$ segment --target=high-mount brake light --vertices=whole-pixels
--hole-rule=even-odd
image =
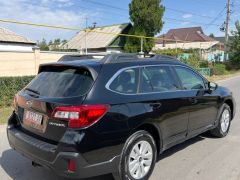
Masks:
[[[52,114],[52,118],[57,119],[64,120],[68,121],[68,127],[71,128],[85,128],[90,126],[97,122],[102,116],[106,113],[110,106],[108,105],[84,105],[80,106],[67,106],[61,107],[63,106],[57,107],[56,107]]]

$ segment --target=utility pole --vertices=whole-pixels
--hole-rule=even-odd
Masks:
[[[141,37],[141,49],[140,54],[143,55],[144,54],[143,49],[143,37]]]
[[[87,43],[87,35],[88,23],[88,19],[86,16],[86,21],[85,34],[85,54],[88,54]]]
[[[229,28],[230,14],[231,13],[230,8],[230,0],[227,0],[227,12],[226,21],[225,26],[226,24],[225,29],[225,39],[224,54],[224,61],[228,60],[227,59],[227,53],[228,49],[227,48],[229,37]]]

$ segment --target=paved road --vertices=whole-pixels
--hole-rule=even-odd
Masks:
[[[150,179],[151,180],[219,180],[240,180],[240,114],[239,109],[237,109],[236,116],[232,124],[229,135],[225,138],[221,139],[214,138],[206,134],[199,136],[180,145],[178,145],[164,152],[160,158]],[[30,161],[10,149],[8,144],[4,127],[0,127],[0,179],[3,180],[7,179],[26,180],[31,180],[33,179],[38,180],[42,179],[47,180],[59,180],[62,179],[58,177],[43,168],[33,168]],[[240,76],[219,82],[219,84],[229,87],[234,93],[238,107],[240,107]],[[93,178],[87,180],[110,180],[114,179],[109,175]]]

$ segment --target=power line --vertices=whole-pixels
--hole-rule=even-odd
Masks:
[[[172,8],[165,6],[164,5],[165,9],[166,9],[173,12],[177,12],[183,14],[187,13],[197,16],[205,18],[209,18],[211,19],[215,17],[213,17],[204,15],[198,14],[194,12],[182,10]],[[105,7],[107,7],[118,10],[124,11],[128,11],[128,9],[122,8],[116,7],[118,6],[113,6],[108,4],[99,2],[92,0],[83,0],[84,2],[93,4]]]
[[[116,33],[100,31],[95,29],[88,29],[76,28],[61,26],[57,26],[45,24],[39,24],[30,22],[26,22],[18,21],[14,20],[0,19],[0,22],[7,23],[9,23],[21,25],[26,25],[31,26],[42,27],[49,28],[60,29],[74,31],[80,31],[87,32],[92,33],[90,32],[105,34],[109,35],[122,36],[128,37],[143,38],[147,39],[162,40],[166,40],[170,41],[186,43],[192,41],[186,41],[171,39],[164,38],[158,37],[153,37],[138,35],[126,34],[120,33]]]
[[[186,20],[188,21],[180,19],[172,18],[165,17],[165,19],[179,22],[187,22],[195,24],[206,25],[210,25],[208,24],[195,21],[190,21]],[[215,24],[211,23],[212,26],[219,26],[219,24]]]
[[[193,12],[181,10],[167,7],[165,6],[166,9],[174,12],[178,12],[182,14],[188,13],[193,15],[205,18],[212,18],[214,17],[199,14]]]
[[[211,25],[212,27],[212,25],[215,21],[219,19],[219,16],[220,18],[222,14],[226,8],[226,5],[217,15],[211,22],[206,25],[207,26],[205,30],[209,28]]]

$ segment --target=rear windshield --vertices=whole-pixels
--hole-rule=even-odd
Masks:
[[[81,68],[80,69],[65,67],[61,67],[57,66],[59,67],[50,67],[46,68],[35,77],[26,88],[25,90],[34,93],[38,94],[40,96],[57,98],[55,97],[72,97],[81,96],[87,93],[88,91],[91,87],[93,83],[93,79],[90,72],[88,70]]]

